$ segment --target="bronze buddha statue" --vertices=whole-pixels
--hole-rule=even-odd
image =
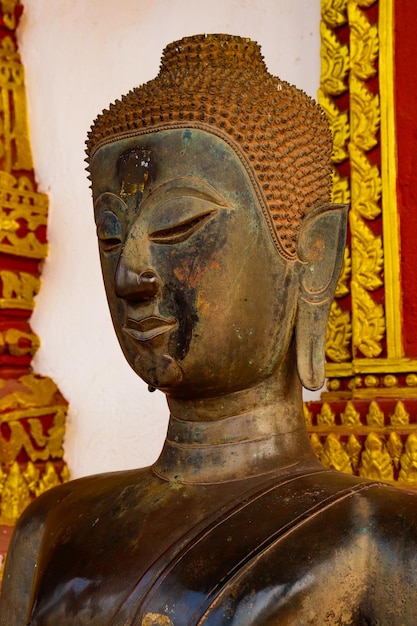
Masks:
[[[414,625],[417,618],[417,497],[412,493],[322,468],[309,445],[302,409],[301,383],[316,390],[324,380],[324,342],[327,318],[343,255],[346,207],[329,204],[331,139],[322,111],[305,94],[268,73],[255,42],[227,35],[189,37],[166,47],[158,78],[131,92],[97,118],[87,143],[101,261],[110,309],[119,342],[130,365],[151,387],[165,391],[171,414],[166,441],[160,457],[152,467],[84,478],[53,489],[36,500],[23,515],[14,534],[5,570],[0,618],[1,626],[238,625]]]

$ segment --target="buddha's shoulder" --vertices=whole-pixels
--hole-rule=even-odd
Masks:
[[[342,481],[343,488],[340,491],[340,499],[353,502],[355,507],[358,511],[362,511],[363,515],[373,519],[378,522],[383,526],[386,520],[391,529],[398,519],[398,523],[403,523],[414,522],[409,528],[412,532],[417,533],[417,491],[392,485],[387,483],[368,480],[351,476],[343,476]]]
[[[310,487],[315,486],[320,493],[320,508],[326,516],[331,515],[331,510],[334,509],[339,518],[344,520],[345,525],[354,525],[359,528],[361,524],[369,523],[373,529],[379,529],[381,536],[387,529],[391,535],[402,530],[402,536],[413,537],[417,540],[417,491],[400,487],[385,483],[361,478],[333,471],[329,471],[309,478],[311,485],[306,489],[306,493],[313,491]]]
[[[29,505],[17,522],[8,551],[3,579],[2,605],[0,605],[0,624],[20,623],[21,616],[19,612],[29,599],[32,583],[35,573],[40,549],[45,537],[65,526],[68,522],[72,522],[76,531],[77,524],[82,527],[83,521],[96,510],[105,511],[117,501],[128,503],[129,499],[134,499],[136,493],[147,490],[154,479],[151,468],[94,475],[71,481],[51,489],[40,496]]]
[[[381,482],[368,480],[335,472],[324,473],[310,478],[306,493],[310,492],[312,502],[304,515],[298,516],[292,528],[291,536],[296,548],[292,555],[297,563],[307,556],[310,563],[315,563],[318,568],[332,564],[335,581],[347,581],[346,574],[353,568],[358,574],[364,588],[377,584],[390,590],[390,597],[395,601],[395,585],[413,596],[412,610],[417,612],[417,600],[411,590],[417,587],[417,492]],[[272,563],[280,563],[280,555],[285,553],[286,543],[278,541],[271,544]],[[315,499],[316,492],[321,495]]]
[[[69,511],[77,510],[81,519],[83,511],[90,511],[98,506],[102,508],[120,498],[128,498],[147,490],[155,480],[151,468],[146,467],[140,469],[97,474],[73,480],[53,488],[42,494],[27,507],[17,524],[14,535],[18,536],[23,534],[29,535],[34,533],[38,534],[40,529],[52,518],[56,519],[64,515]]]
[[[377,541],[385,545],[390,544],[401,558],[405,555],[404,550],[414,561],[417,566],[417,492],[412,490],[381,483],[365,483],[363,487],[358,494],[357,501],[357,509],[362,512],[363,519],[368,519],[374,536]]]
[[[31,503],[20,519],[17,528],[26,527],[28,521],[31,526],[36,520],[42,524],[50,515],[59,515],[61,511],[76,506],[91,508],[101,503],[119,497],[124,494],[146,490],[155,479],[151,469],[148,467],[139,469],[98,474],[76,479],[55,487],[44,493]]]

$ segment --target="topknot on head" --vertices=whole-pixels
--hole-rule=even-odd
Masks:
[[[160,67],[160,75],[166,73],[174,75],[183,67],[187,72],[192,64],[208,69],[214,65],[218,67],[222,66],[230,70],[236,69],[240,71],[244,65],[250,66],[253,71],[259,71],[267,73],[267,71],[259,45],[255,42],[247,38],[224,34],[203,35],[205,34],[185,38],[168,44],[163,51]]]
[[[236,151],[251,177],[273,240],[279,253],[286,259],[297,259],[297,236],[303,217],[317,205],[329,202],[331,179],[330,159],[332,142],[327,122],[319,106],[302,91],[270,74],[267,70],[258,44],[249,39],[228,35],[197,35],[171,43],[164,49],[159,73],[155,79],[135,89],[104,111],[95,122],[87,139],[87,152],[90,158],[101,145],[125,137],[169,128],[196,127],[220,136]]]

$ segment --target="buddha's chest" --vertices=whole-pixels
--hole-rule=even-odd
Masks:
[[[194,497],[155,507],[126,507],[124,515],[116,516],[114,527],[110,526],[105,511],[94,512],[77,525],[71,518],[51,540],[41,555],[31,626],[80,626],[87,623],[91,626],[154,624],[182,626],[194,624],[261,624],[272,615],[279,614],[280,623],[298,623],[283,621],[287,612],[293,620],[300,610],[308,610],[311,597],[318,604],[324,588],[323,580],[334,580],[338,596],[349,593],[354,598],[356,582],[359,593],[363,581],[361,572],[352,578],[347,575],[361,548],[358,536],[348,536],[349,529],[333,530],[333,538],[323,534],[324,521],[330,518],[340,519],[339,501],[323,498],[323,493],[304,493],[282,487],[275,487],[227,507],[216,508]]]

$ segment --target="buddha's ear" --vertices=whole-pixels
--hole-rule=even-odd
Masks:
[[[295,331],[296,335],[297,366],[299,377],[304,387],[313,390],[320,389],[324,383],[325,343],[327,322],[343,260],[347,220],[347,205],[335,205],[329,204],[315,208],[304,220],[298,237],[299,273],[299,290]]]

